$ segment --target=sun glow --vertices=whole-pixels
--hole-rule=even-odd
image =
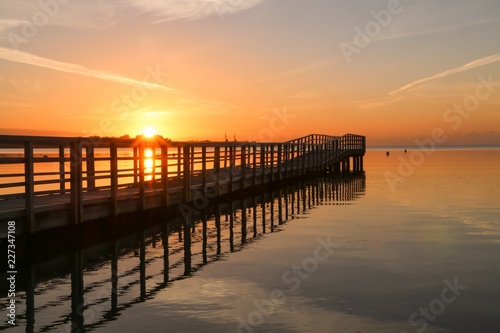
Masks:
[[[143,129],[143,135],[150,138],[156,135],[156,131],[154,127],[148,126]]]

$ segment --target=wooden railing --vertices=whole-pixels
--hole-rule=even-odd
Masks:
[[[362,157],[366,150],[365,137],[351,134],[336,136],[313,134],[283,143],[269,142],[265,143],[251,142],[170,142],[159,137],[131,139],[36,137],[26,136],[10,136],[0,135],[0,213],[3,204],[22,201],[25,216],[28,221],[34,221],[35,198],[59,195],[63,202],[70,202],[72,209],[71,217],[81,222],[84,193],[108,191],[106,200],[110,203],[112,215],[118,213],[118,197],[124,195],[123,190],[130,189],[130,196],[139,196],[140,206],[144,208],[148,189],[153,188],[162,195],[162,205],[169,205],[169,187],[182,187],[182,202],[191,201],[193,185],[204,194],[213,187],[217,189],[224,183],[229,186],[228,192],[287,178],[325,170],[338,172],[350,170],[350,158],[352,158],[355,172],[362,170]]]

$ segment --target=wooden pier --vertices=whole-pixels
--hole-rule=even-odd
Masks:
[[[185,203],[191,203],[195,208],[215,197],[272,183],[323,172],[338,173],[363,171],[363,158],[366,148],[365,136],[350,134],[339,136],[313,134],[286,142],[171,142],[157,136],[153,138],[140,137],[136,139],[74,138],[15,136],[0,135],[0,226],[12,220],[17,222],[17,233],[32,233],[56,227],[81,224],[88,221],[120,214]]]

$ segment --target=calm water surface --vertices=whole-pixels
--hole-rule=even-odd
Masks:
[[[388,158],[383,150],[368,151],[365,160],[366,179],[318,181],[255,200],[257,207],[253,208],[251,199],[243,211],[241,202],[219,207],[221,214],[207,214],[206,230],[200,221],[192,231],[192,276],[183,278],[182,231],[177,232],[173,222],[168,237],[168,252],[163,245],[160,229],[142,235],[142,242],[134,235],[120,241],[117,247],[117,295],[110,298],[113,264],[109,254],[91,256],[100,251],[97,246],[85,252],[80,275],[83,279],[83,300],[71,300],[71,268],[75,259],[66,262],[66,274],[37,272],[48,277],[34,281],[34,323],[21,314],[18,327],[1,326],[7,332],[24,332],[29,324],[37,332],[65,332],[83,330],[93,332],[396,332],[500,332],[500,153],[500,149],[471,150],[437,150],[419,161],[413,153],[393,150]],[[34,270],[60,271],[54,258],[52,266],[47,262]],[[164,253],[168,254],[168,277],[164,273]],[[79,316],[70,315],[80,305]]]

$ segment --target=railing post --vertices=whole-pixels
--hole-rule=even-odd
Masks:
[[[282,175],[282,144],[280,144],[278,145],[277,160],[278,178],[278,180],[281,180],[283,178]]]
[[[290,160],[288,158],[288,151],[290,147],[290,144],[288,143],[286,144],[285,145],[285,150],[283,154],[285,167],[285,179],[288,179],[288,169],[290,166]]]
[[[261,184],[264,184],[265,182],[265,169],[266,165],[265,160],[266,158],[265,153],[266,151],[265,146],[266,145],[262,144],[260,146],[260,162],[262,174],[261,177]]]
[[[247,146],[247,155],[246,153],[247,158],[247,162],[246,164],[247,166],[250,165],[251,161],[251,156],[250,152],[251,150],[251,146]]]
[[[226,146],[224,146],[224,169],[228,168],[227,167],[227,154],[228,156],[227,151],[228,147]]]
[[[194,172],[195,168],[194,165],[195,167],[195,148],[196,147],[192,146],[190,148],[191,159],[190,157],[190,171],[193,172]]]
[[[335,154],[336,153],[335,146],[336,141],[333,138],[333,142],[332,140],[330,148],[331,152],[330,159],[330,164],[332,168],[332,172],[334,172]]]
[[[340,160],[339,143],[339,139],[337,138],[334,143],[333,149],[333,173],[337,175],[340,173]]]
[[[328,165],[329,159],[330,150],[329,149],[329,144],[330,143],[326,142],[324,144],[324,155],[323,153],[324,158],[323,169],[326,169]]]
[[[181,178],[181,174],[182,156],[182,148],[179,146],[177,150],[177,176],[180,180]]]
[[[274,144],[271,144],[270,155],[270,170],[271,168],[270,181],[273,182],[274,180],[274,147],[275,149]]]
[[[71,203],[71,224],[80,224],[83,219],[83,204],[82,181],[82,148],[80,140],[71,142],[70,156],[71,164],[71,191],[70,195]]]
[[[187,203],[188,202],[190,201],[190,165],[191,167],[190,158],[191,160],[190,153],[190,147],[187,143],[184,147],[183,152],[183,202]]]
[[[247,230],[247,201],[245,200],[242,201],[242,205],[241,212],[242,212],[241,217],[241,245],[246,244]]]
[[[323,141],[320,145],[320,163],[319,161],[320,166],[318,171],[321,172],[323,171],[324,164],[325,158],[325,144]]]
[[[316,143],[314,146],[314,150],[315,152],[313,156],[315,156],[314,157],[313,166],[314,164],[313,172],[315,173],[318,171],[319,167],[320,150],[320,146],[317,142],[319,140],[316,140]]]
[[[320,162],[319,160],[320,167],[318,171],[321,172],[323,171],[324,158],[325,150],[325,145],[326,144],[322,143],[320,145]]]
[[[327,141],[324,145],[325,150],[324,155],[324,168],[326,169],[329,165],[331,151],[330,148],[330,143]]]
[[[25,141],[24,146],[25,168],[25,229],[24,233],[31,234],[35,232],[34,204],[34,165],[33,142],[31,141]]]
[[[234,165],[233,160],[234,162],[235,147],[230,146],[229,149],[229,192],[232,193],[233,191],[233,184],[234,178],[233,173]]]
[[[91,191],[95,190],[95,168],[94,151],[94,147],[89,142],[89,144],[85,146],[86,154],[86,165],[87,187],[87,191]]]
[[[302,157],[300,151],[300,147],[298,144],[294,144],[292,150],[292,156],[293,160],[292,165],[292,175],[296,177],[300,175],[300,170],[301,160],[304,165],[305,161],[305,157],[306,158],[303,154]]]
[[[187,143],[183,148],[183,171],[183,189],[182,202],[187,203],[191,201],[190,188],[191,158],[193,158],[190,153],[192,148]],[[184,275],[189,276],[191,272],[191,214],[185,214],[183,223],[184,245]]]
[[[144,211],[145,207],[145,147],[144,143],[141,143],[139,147],[139,209]]]
[[[315,151],[316,146],[313,144],[311,144],[309,148],[310,148],[309,161],[308,172],[314,172],[315,168],[314,162],[315,160]]]
[[[206,162],[206,146],[203,146],[202,149],[201,153],[202,167],[202,171],[201,169],[202,175],[201,174],[202,180],[202,192],[205,197],[207,194],[206,188],[207,182],[206,175],[207,171]]]
[[[248,146],[244,145],[240,147],[241,157],[241,161],[240,165],[241,169],[241,190],[245,190],[247,186],[247,179],[246,181],[247,175],[247,151],[246,153],[247,147]],[[245,215],[245,213],[242,214]]]
[[[306,164],[307,148],[307,144],[305,143],[303,143],[301,148],[300,146],[296,147],[299,149],[302,149],[302,159],[301,157],[302,163],[302,171],[298,173],[304,175],[306,174]]]
[[[257,145],[253,145],[252,159],[253,177],[253,181],[252,185],[255,186],[257,185]]]
[[[117,197],[118,189],[118,161],[117,146],[116,142],[110,142],[110,163],[111,181],[110,179],[111,187],[111,215],[115,217],[118,213],[118,201]]]
[[[161,149],[161,178],[163,194],[162,198],[163,206],[168,206],[169,202],[168,187],[168,146],[162,144]]]
[[[133,147],[133,157],[134,175],[134,184],[137,184],[139,181],[139,175],[138,171],[139,167],[138,152],[138,147]]]
[[[216,146],[215,148],[214,157],[214,168],[216,179],[217,194],[219,195],[221,194],[220,189],[220,174],[219,176],[220,170],[220,146]]]
[[[65,165],[64,146],[60,144],[59,149],[59,182],[60,194],[65,194]]]

